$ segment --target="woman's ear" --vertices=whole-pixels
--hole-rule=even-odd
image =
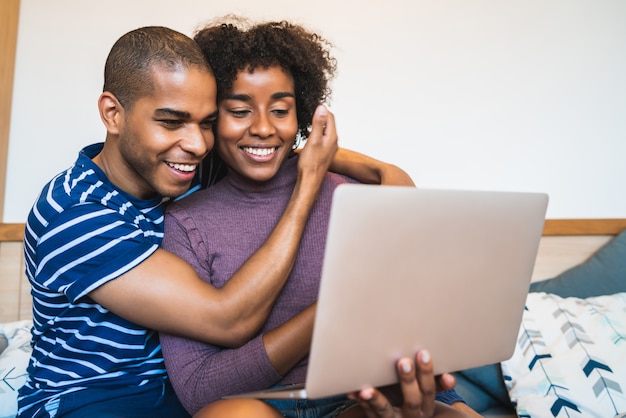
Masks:
[[[118,135],[120,131],[123,120],[123,116],[124,110],[120,103],[115,96],[115,95],[110,92],[105,91],[99,96],[98,105],[100,116],[109,134]]]

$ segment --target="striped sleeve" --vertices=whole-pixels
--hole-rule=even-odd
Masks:
[[[38,240],[37,254],[44,255],[36,262],[37,268],[35,275],[37,284],[51,291],[65,294],[70,301],[74,302],[103,284],[127,272],[142,262],[157,250],[158,242],[152,237],[146,237],[147,232],[126,219],[118,211],[92,203],[85,203],[65,210],[51,222],[43,235]]]

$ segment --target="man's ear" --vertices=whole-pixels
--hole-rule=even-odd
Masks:
[[[106,91],[99,96],[98,105],[100,116],[109,134],[118,135],[122,126],[124,118],[124,109],[113,93]]]

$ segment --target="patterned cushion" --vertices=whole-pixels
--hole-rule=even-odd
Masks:
[[[556,295],[541,292],[529,294],[515,351],[512,359],[500,363],[510,397],[520,417],[613,417],[626,411],[626,319],[626,293],[587,298],[563,298]]]
[[[18,321],[0,325],[0,335],[4,336],[8,342],[8,346],[0,355],[0,418],[16,417],[17,411],[17,390],[26,382],[26,370],[30,356],[31,351],[30,342],[31,337],[30,330],[32,325],[32,321]]]

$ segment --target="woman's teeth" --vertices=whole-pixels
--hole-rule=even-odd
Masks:
[[[275,152],[277,148],[273,147],[274,148],[261,148],[243,147],[243,151],[257,156],[267,156],[274,153]]]

